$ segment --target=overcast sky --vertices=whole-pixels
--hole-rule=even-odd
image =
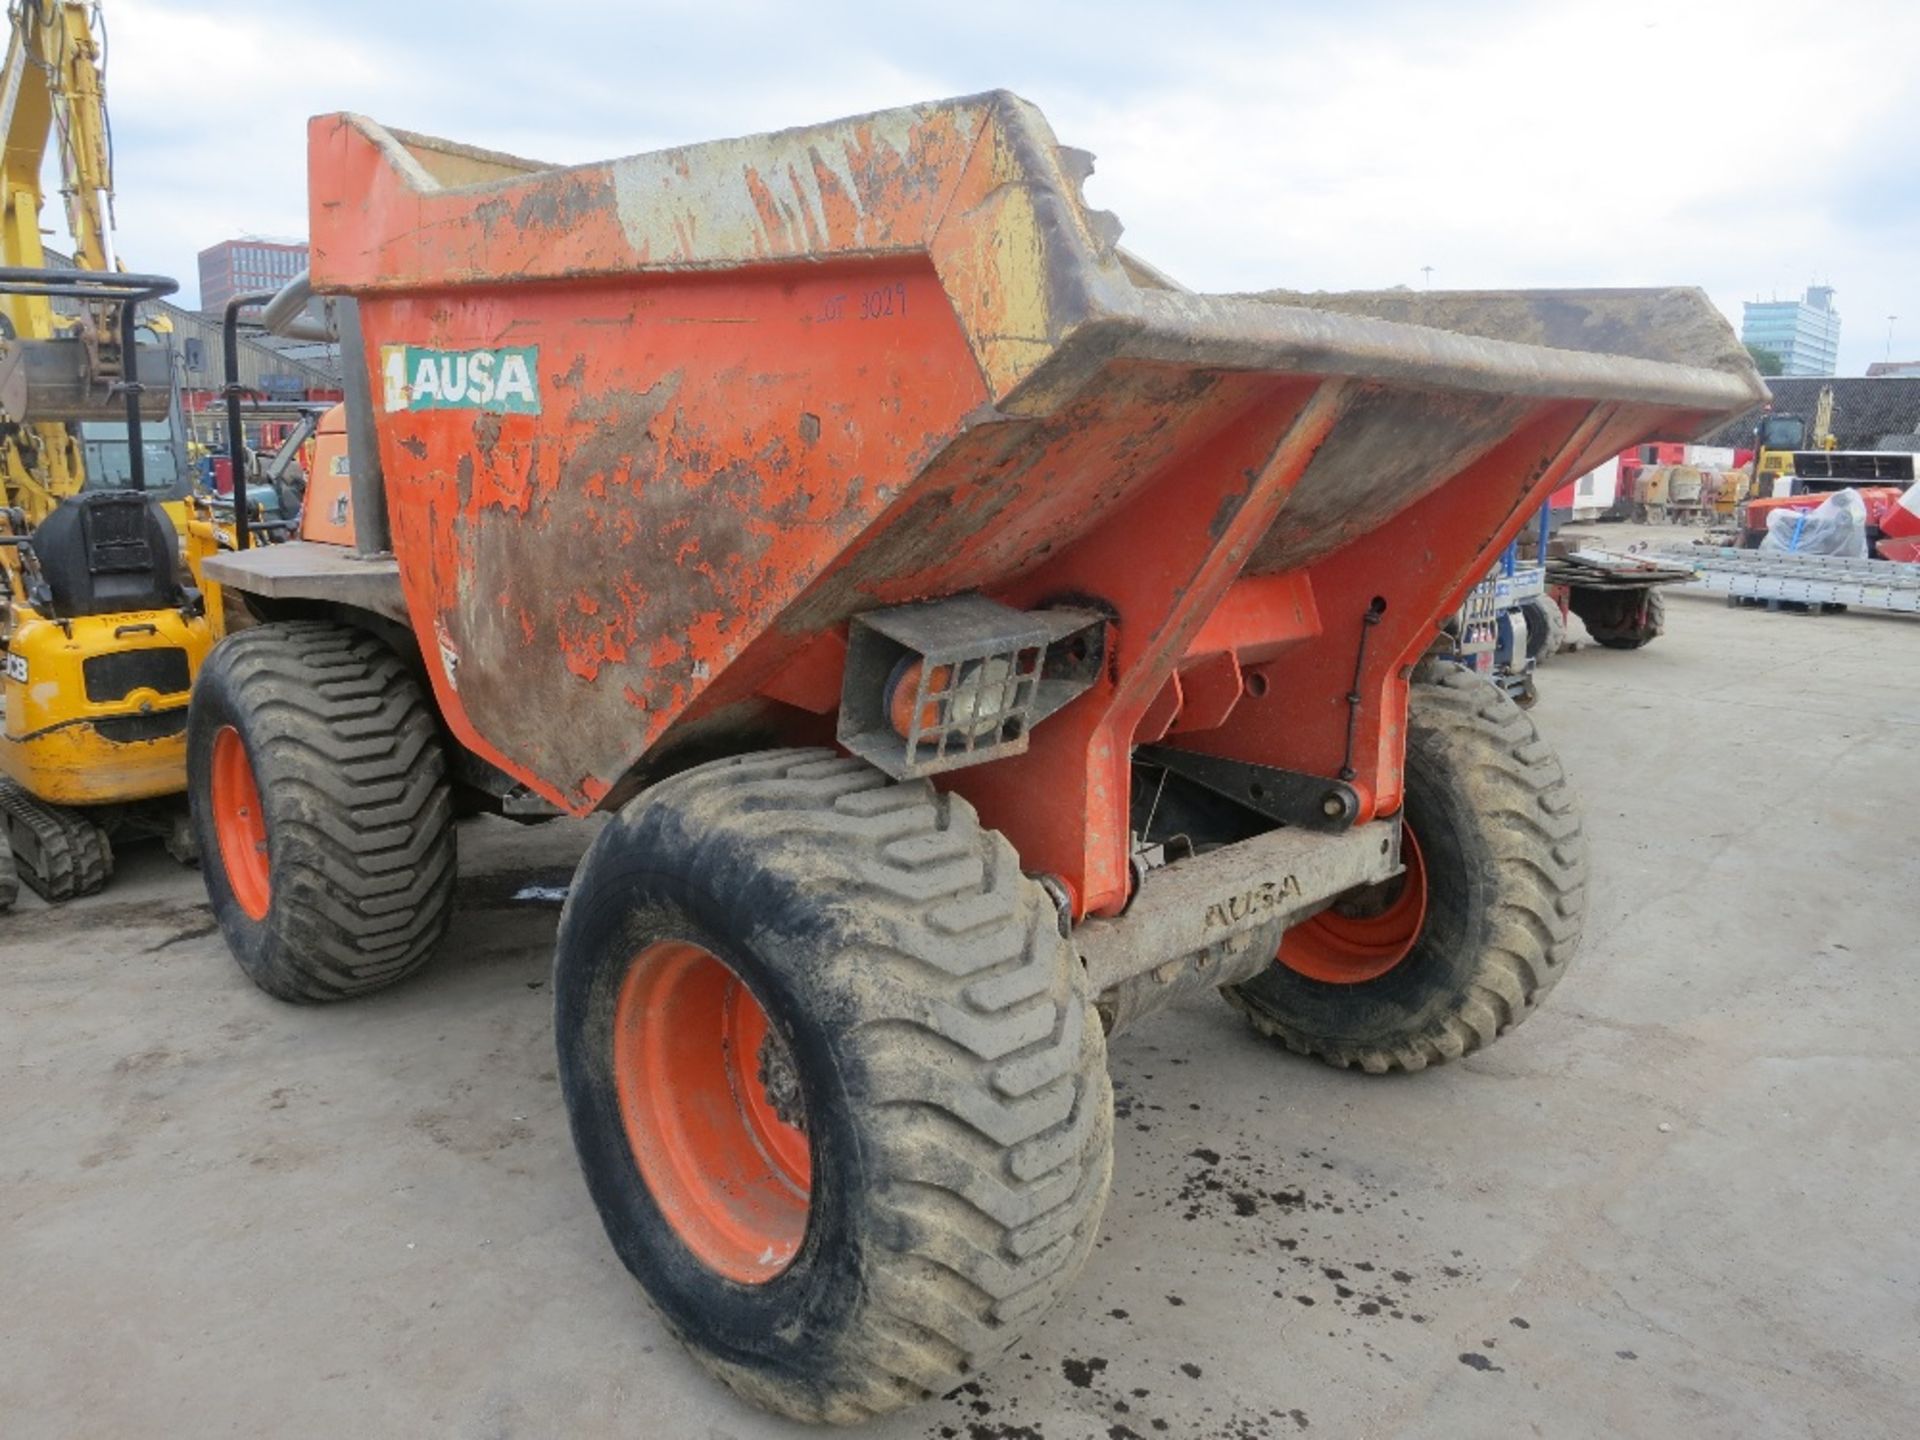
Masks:
[[[304,119],[313,113],[352,109],[393,125],[558,162],[581,162],[1004,86],[1039,104],[1061,140],[1099,156],[1088,199],[1121,215],[1131,247],[1196,289],[1365,288],[1432,283],[1435,288],[1698,283],[1737,321],[1742,299],[1796,296],[1808,282],[1832,283],[1844,321],[1840,373],[1857,374],[1892,348],[1895,358],[1920,359],[1920,84],[1920,0],[1338,0],[1166,4],[975,0],[937,5],[703,0],[621,4],[603,0],[104,0],[110,36],[108,95],[116,142],[119,250],[130,268],[176,274],[192,297],[198,249],[237,234],[305,235]]]

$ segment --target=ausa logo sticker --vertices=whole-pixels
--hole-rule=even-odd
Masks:
[[[385,410],[389,412],[460,409],[509,414],[540,414],[538,346],[445,350],[407,345],[384,345],[381,350]]]

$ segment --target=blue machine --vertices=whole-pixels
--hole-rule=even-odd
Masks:
[[[1452,642],[1445,658],[1493,679],[1524,708],[1535,700],[1534,670],[1547,642],[1545,607],[1556,603],[1546,595],[1545,563],[1551,527],[1551,506],[1541,508],[1537,523],[1538,544],[1534,561],[1525,565],[1520,563],[1518,539],[1508,545],[1489,575],[1475,586],[1446,629]]]

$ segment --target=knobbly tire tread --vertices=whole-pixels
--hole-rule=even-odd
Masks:
[[[700,766],[665,781],[626,806],[583,859],[562,920],[554,982],[561,1079],[585,1176],[616,1250],[697,1361],[751,1403],[804,1421],[854,1423],[940,1394],[1005,1351],[1074,1278],[1091,1249],[1110,1185],[1113,1117],[1102,1027],[1051,900],[966,802],[826,750],[764,752]],[[611,994],[644,939],[696,938],[745,978],[794,1053],[815,1145],[813,1215],[793,1265],[764,1286],[737,1286],[703,1269],[651,1204],[621,1127],[610,1074]]]
[[[11,904],[21,879],[45,901],[56,904],[102,891],[113,874],[113,851],[106,831],[81,811],[40,801],[14,781],[0,781],[0,826],[6,831],[7,869],[15,879],[9,896],[6,875],[0,875],[0,910]],[[20,847],[27,831],[32,833],[33,853]],[[32,862],[36,851],[39,864]]]
[[[456,865],[452,802],[437,726],[420,685],[389,646],[368,632],[321,620],[258,625],[227,636],[214,648],[196,682],[189,721],[190,805],[193,831],[216,917],[242,969],[266,993],[295,1004],[341,1000],[387,987],[413,974],[430,959],[451,918]],[[265,920],[255,921],[238,906],[227,886],[208,793],[213,735],[227,723],[241,731],[269,825],[271,901]]]
[[[1565,641],[1565,622],[1558,603],[1550,596],[1544,595],[1524,602],[1521,608],[1525,611],[1529,630],[1528,657],[1538,664],[1550,659],[1563,648]]]
[[[1254,980],[1222,992],[1259,1030],[1297,1053],[1373,1073],[1417,1070],[1472,1054],[1529,1018],[1564,975],[1579,946],[1585,918],[1589,865],[1583,821],[1559,760],[1532,722],[1495,684],[1456,665],[1431,659],[1422,663],[1410,692],[1406,804],[1432,878],[1427,932],[1400,967],[1377,980],[1342,987],[1309,980],[1276,964]],[[1446,903],[1462,911],[1454,945],[1433,945],[1435,906]],[[1391,983],[1396,1002],[1383,1008],[1376,997]],[[1450,870],[1456,879],[1443,895],[1440,878]],[[1437,853],[1458,844],[1456,858]]]

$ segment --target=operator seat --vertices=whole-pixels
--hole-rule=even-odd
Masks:
[[[54,618],[68,619],[138,610],[172,608],[185,598],[179,577],[177,532],[159,503],[136,490],[84,492],[63,500],[31,534],[32,550],[51,597]]]

